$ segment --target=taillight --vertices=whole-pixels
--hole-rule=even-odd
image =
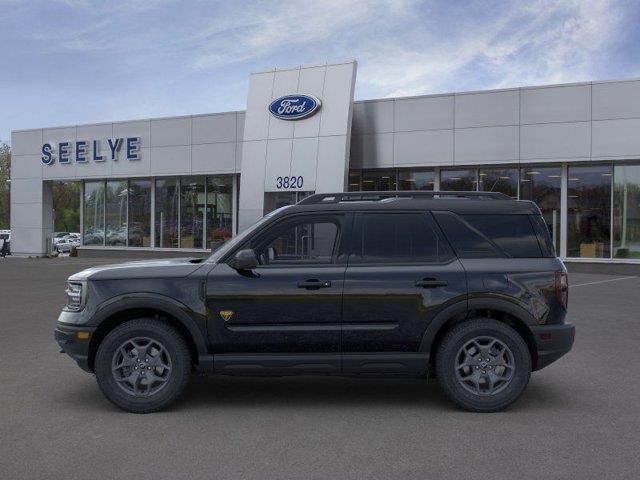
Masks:
[[[556,297],[558,301],[566,311],[568,304],[568,276],[566,272],[562,271],[556,271],[555,274],[555,289]]]

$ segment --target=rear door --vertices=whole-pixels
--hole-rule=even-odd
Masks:
[[[434,317],[444,308],[456,302],[465,301],[467,292],[465,272],[429,213],[417,211],[397,212],[360,212],[355,215],[350,244],[350,253],[345,278],[343,302],[343,329],[342,334],[343,368],[344,372],[407,372],[424,371],[427,366],[427,353],[418,351],[426,329]]]

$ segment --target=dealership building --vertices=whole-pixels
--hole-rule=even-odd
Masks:
[[[640,80],[603,81],[409,97],[354,101],[357,62],[347,61],[252,72],[244,111],[12,131],[11,200],[12,251],[16,254],[43,255],[50,250],[55,215],[52,192],[53,181],[81,181],[81,225],[84,253],[90,250],[200,252],[217,246],[268,212],[314,193],[362,190],[470,190],[502,192],[512,197],[535,201],[543,213],[561,258],[578,261],[640,262]]]

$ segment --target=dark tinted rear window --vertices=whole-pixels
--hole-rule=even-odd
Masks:
[[[493,242],[509,256],[515,258],[537,258],[542,256],[542,254],[535,231],[528,215],[494,215],[483,214],[479,215],[462,215],[463,219]]]
[[[556,255],[555,249],[551,238],[550,233],[544,218],[540,215],[532,215],[529,217],[536,232],[540,246],[543,252],[543,256],[548,257],[555,257]]]
[[[358,215],[354,228],[354,262],[379,263],[395,262],[400,263],[417,263],[442,262],[452,258],[453,254],[434,224],[432,218],[427,213],[368,213]]]
[[[434,216],[460,258],[499,258],[505,256],[499,250],[495,248],[487,238],[479,232],[472,228],[458,216],[450,212],[434,212]]]

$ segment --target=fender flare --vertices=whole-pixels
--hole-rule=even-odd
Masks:
[[[199,319],[194,318],[194,312],[185,305],[169,297],[160,294],[150,293],[136,293],[134,294],[128,294],[111,298],[100,305],[92,317],[91,323],[98,327],[106,319],[123,311],[139,308],[159,310],[173,316],[189,332],[197,351],[198,356],[204,356],[208,354],[208,350],[206,338],[206,315],[200,314],[195,314]]]
[[[528,327],[537,324],[536,320],[526,309],[514,302],[500,298],[484,297],[459,301],[447,307],[435,316],[426,329],[419,347],[419,351],[424,352],[430,352],[433,343],[438,333],[448,320],[454,317],[473,310],[484,309],[498,310],[506,313],[516,318]]]

